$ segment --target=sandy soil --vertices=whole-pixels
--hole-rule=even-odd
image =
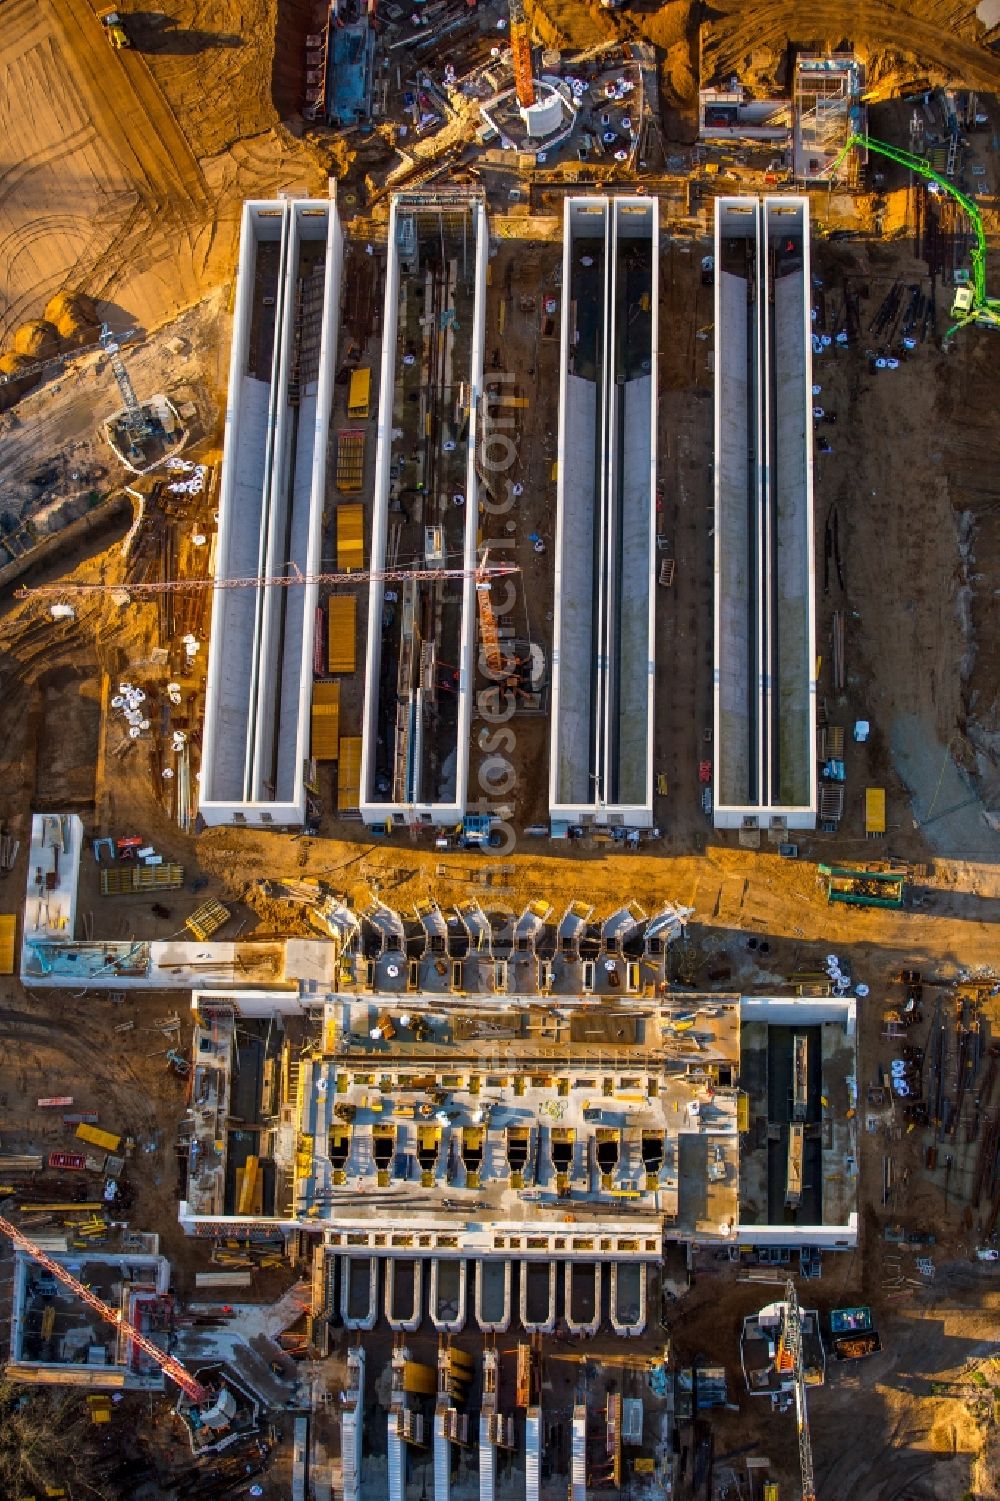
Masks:
[[[62,289],[85,291],[122,310],[129,321],[153,327],[230,275],[242,200],[287,188],[318,189],[324,181],[317,153],[281,127],[269,94],[274,43],[274,5],[262,0],[242,5],[223,0],[171,0],[159,10],[134,17],[135,48],[113,52],[88,0],[11,0],[0,12],[0,120],[8,149],[0,186],[0,339],[26,319],[39,316],[50,295]]]

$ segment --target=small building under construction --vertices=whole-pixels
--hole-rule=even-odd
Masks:
[[[74,1295],[51,1272],[20,1250],[15,1253],[11,1321],[10,1360],[5,1370],[9,1379],[22,1383],[84,1387],[93,1391],[162,1390],[164,1371],[129,1339],[125,1329],[113,1325]],[[106,1304],[120,1312],[121,1319],[167,1350],[173,1328],[173,1297],[169,1290],[170,1264],[159,1254],[115,1254],[96,1249],[74,1255],[60,1255],[55,1258]]]
[[[568,198],[565,208],[549,814],[555,832],[571,824],[652,827],[655,640],[655,513],[658,287],[658,217],[655,203],[646,198]]]
[[[207,684],[199,809],[206,824],[302,825],[306,811],[305,780],[309,749],[316,583],[285,586],[266,580],[318,572],[340,298],[342,234],[334,201],[281,201],[244,204],[220,493],[216,580],[222,586],[215,590]]]
[[[391,204],[370,568],[411,572],[386,588],[373,580],[370,592],[361,766],[360,813],[369,826],[449,826],[461,821],[466,806],[474,665],[478,504],[476,439],[481,397],[488,238],[484,200],[477,195],[454,192],[397,195]]]
[[[789,829],[815,827],[817,814],[815,591],[812,470],[812,342],[808,201],[805,197],[718,198],[715,225],[715,485],[714,820],[716,827],[739,829],[745,837],[758,840],[761,829],[777,840]]]

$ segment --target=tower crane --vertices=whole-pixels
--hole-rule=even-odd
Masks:
[[[530,32],[522,0],[508,0],[511,50],[516,94],[519,106],[524,109],[530,108],[536,101],[532,65]]]
[[[0,1216],[0,1228],[9,1238],[15,1246],[40,1264],[87,1306],[107,1322],[122,1331],[129,1344],[135,1346],[155,1362],[166,1375],[198,1406],[205,1404],[212,1394],[193,1377],[182,1364],[150,1340],[126,1320],[120,1311],[113,1308],[88,1289],[61,1264],[48,1255],[25,1235],[20,1229],[4,1218]]]
[[[986,291],[986,236],[981,213],[975,202],[944,175],[935,170],[924,158],[866,135],[852,133],[826,174],[832,178],[849,152],[856,147],[867,149],[897,163],[936,185],[958,203],[971,222],[975,240],[970,252],[971,270],[971,286],[957,288],[950,314],[955,321],[946,336],[946,340],[960,328],[974,322],[1000,330],[1000,299],[988,298]]]
[[[211,591],[243,588],[278,587],[285,588],[324,583],[333,584],[403,582],[407,580],[430,581],[475,579],[479,595],[488,592],[492,579],[520,573],[520,568],[513,564],[491,564],[484,562],[470,569],[405,568],[306,573],[294,565],[287,575],[174,579],[165,581],[121,584],[100,582],[52,583],[21,587],[14,592],[18,599],[83,597],[127,591],[130,596],[153,597],[172,591]]]
[[[287,575],[217,578],[197,578],[125,584],[111,584],[104,582],[53,583],[21,587],[14,592],[18,599],[53,598],[61,601],[126,591],[130,596],[155,597],[173,591],[197,591],[268,587],[289,588],[295,586],[324,583],[339,585],[357,582],[372,583],[474,579],[481,637],[485,658],[491,671],[500,672],[503,662],[496,619],[490,596],[492,579],[520,573],[516,564],[491,564],[485,552],[482,561],[474,568],[437,569],[433,568],[368,570],[304,573],[295,564]]]
[[[786,1283],[784,1320],[779,1357],[779,1365],[783,1354],[793,1379],[801,1479],[802,1501],[816,1501],[812,1452],[808,1418],[805,1376],[803,1358],[801,1312],[794,1283],[790,1278]]]
[[[150,432],[150,424],[137,397],[120,351],[120,342],[105,322],[101,328],[99,341],[110,362],[124,407],[123,425],[136,443]]]

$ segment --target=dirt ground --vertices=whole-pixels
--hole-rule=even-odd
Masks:
[[[177,630],[164,642],[154,607],[87,602],[75,622],[53,624],[34,605],[6,603],[0,621],[0,820],[22,840],[22,857],[0,886],[0,906],[16,912],[24,897],[29,809],[75,809],[93,834],[140,832],[185,869],[187,889],[167,896],[165,918],[144,901],[101,899],[88,866],[80,907],[107,936],[168,936],[206,895],[231,906],[231,933],[299,929],[301,916],[262,897],[258,881],[277,875],[317,874],[361,904],[375,894],[405,910],[425,895],[517,908],[540,894],[559,905],[581,895],[605,911],[632,895],[650,910],[667,898],[694,908],[687,944],[675,956],[677,978],[704,987],[771,989],[835,952],[872,990],[859,1006],[861,1099],[891,1060],[880,1017],[901,967],[941,979],[996,962],[1000,885],[1000,711],[994,578],[1000,553],[992,392],[997,388],[1000,342],[971,329],[942,351],[947,291],[940,289],[936,329],[893,371],[875,369],[873,319],[894,282],[930,286],[913,246],[912,199],[891,189],[881,219],[895,239],[815,240],[814,265],[830,315],[849,290],[859,306],[860,336],[816,363],[830,453],[816,456],[816,510],[823,696],[832,723],[872,722],[868,744],[847,743],[848,805],[839,835],[801,839],[799,861],[738,848],[713,834],[700,809],[698,779],[711,692],[711,337],[712,301],[698,274],[705,243],[670,243],[661,263],[661,472],[678,568],[673,589],[659,592],[657,754],[671,790],[656,808],[663,839],[627,856],[584,842],[565,849],[520,836],[512,854],[441,859],[426,840],[373,842],[327,809],[316,840],[223,829],[190,836],[176,826],[160,733],[125,752],[101,707],[122,677],[142,681],[159,711],[165,682],[183,675],[183,714],[197,747],[204,657],[184,674]],[[137,49],[112,53],[86,0],[7,0],[0,10],[0,114],[9,151],[0,169],[0,338],[5,342],[59,290],[90,292],[111,318],[152,330],[214,293],[185,331],[199,357],[167,359],[161,346],[135,355],[139,379],[161,390],[186,382],[208,430],[224,403],[227,362],[225,314],[241,200],[286,189],[324,191],[326,172],[351,166],[343,142],[302,140],[300,55],[312,11],[302,0],[176,0],[135,17]],[[813,1299],[822,1310],[861,1296],[876,1309],[885,1351],[853,1373],[835,1369],[811,1406],[819,1495],[924,1501],[999,1494],[995,1412],[1000,1376],[992,1355],[1000,1292],[995,1269],[971,1259],[985,1227],[971,1200],[975,1144],[956,1143],[953,1170],[926,1167],[930,1134],[893,1125],[861,1133],[862,1243],[855,1255],[828,1259]],[[0,981],[0,1135],[5,1150],[68,1148],[70,1134],[34,1101],[65,1092],[108,1127],[136,1137],[134,1224],[159,1231],[183,1295],[208,1254],[177,1231],[175,1145],[185,1086],[166,1070],[156,1020],[186,1009],[186,996],[150,995],[117,1006],[102,998],[25,990]],[[789,45],[856,45],[876,79],[892,74],[995,90],[999,71],[970,5],[793,3],[634,4],[618,16],[579,0],[528,5],[540,41],[586,47],[619,33],[657,45],[669,141],[690,142],[698,78],[785,82]],[[558,246],[525,240],[494,258],[486,346],[530,401],[517,417],[520,589],[515,618],[550,640],[555,346],[520,299],[557,280]],[[709,1258],[667,1320],[679,1361],[703,1354],[725,1362],[736,1412],[713,1416],[717,1476],[749,1449],[768,1455],[791,1495],[796,1467],[794,1424],[744,1397],[735,1346],[740,1318],[771,1295]],[[89,444],[112,388],[83,362],[60,393],[45,385],[1,432],[0,479],[19,484],[42,451]],[[887,786],[890,830],[878,852],[932,865],[901,913],[829,907],[814,862],[866,858],[861,795],[869,783]],[[548,748],[542,720],[516,720],[517,826],[542,821]],[[117,547],[93,544],[63,558],[58,571],[116,582],[123,574]],[[883,1227],[934,1232],[935,1279],[919,1287],[914,1252],[885,1244]],[[829,674],[833,610],[845,612],[847,681],[838,693]],[[1000,190],[994,134],[977,143],[993,196]],[[835,519],[841,566],[824,570],[824,541]],[[371,352],[378,341],[378,287],[373,314],[357,313]],[[345,732],[360,713],[360,677],[344,697]],[[894,1164],[896,1197],[882,1204],[883,1158]],[[531,530],[549,545],[542,556],[524,546]],[[869,230],[876,204],[864,203],[856,228]],[[768,937],[766,959],[747,937]]]
[[[319,155],[280,126],[270,93],[275,34],[274,3],[182,0],[130,17],[135,47],[113,52],[88,0],[12,0],[0,13],[0,114],[7,151],[0,182],[0,337],[7,339],[24,320],[38,317],[49,298],[61,289],[86,292],[145,327],[156,326],[230,275],[242,199],[288,188],[317,189],[324,181]]]

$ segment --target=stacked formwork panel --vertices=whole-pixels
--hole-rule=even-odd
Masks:
[[[651,827],[652,815],[655,642],[655,534],[658,271],[658,221],[655,203],[647,199],[573,198],[565,204],[564,252],[549,812],[554,827],[572,823]]]
[[[814,525],[812,479],[812,349],[808,202],[807,198],[717,199],[715,234],[715,469],[714,819],[716,827],[782,831],[814,827],[817,814]]]
[[[475,642],[475,579],[478,502],[476,443],[482,388],[488,236],[484,201],[473,194],[412,194],[394,196],[390,216],[371,557],[371,569],[411,567],[414,578],[395,581],[388,590],[373,585],[370,594],[363,733],[360,812],[368,826],[450,826],[461,820],[466,808]],[[434,567],[466,570],[465,579],[434,579]]]
[[[243,586],[218,589],[214,596],[199,807],[206,824],[249,823],[300,826],[305,818],[305,769],[308,756],[316,585],[270,586],[262,581],[295,570],[311,576],[319,567],[328,434],[337,339],[343,240],[335,204],[327,201],[249,202],[244,205],[220,494],[216,580],[248,580]]]

